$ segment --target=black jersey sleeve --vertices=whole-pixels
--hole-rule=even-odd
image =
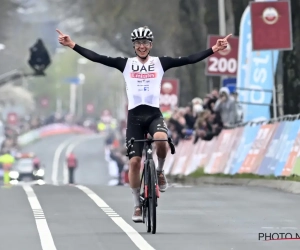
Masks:
[[[73,49],[75,51],[84,57],[94,62],[97,62],[104,65],[115,68],[122,72],[124,71],[127,61],[128,58],[118,57],[113,58],[108,56],[100,55],[90,50],[80,46],[81,45],[76,44]]]
[[[159,57],[160,60],[163,68],[164,72],[171,68],[178,67],[199,62],[213,54],[214,54],[212,48],[211,48],[204,51],[199,52],[195,54],[190,55],[185,57],[171,58],[173,57]]]

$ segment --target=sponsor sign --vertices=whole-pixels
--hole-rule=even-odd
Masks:
[[[251,12],[252,34],[252,48],[254,51],[261,50],[293,50],[293,44],[292,29],[291,20],[290,1],[281,1],[271,2],[268,1],[264,2],[251,2]]]
[[[281,176],[282,172],[283,169],[290,153],[298,131],[298,127],[295,127],[295,123],[296,125],[300,125],[291,121],[287,121],[284,123],[286,123],[284,131],[282,133],[280,143],[280,147],[278,148],[278,152],[276,156],[276,160],[277,160],[273,174],[276,176]]]
[[[276,161],[276,155],[280,146],[281,140],[281,135],[283,131],[285,128],[286,123],[284,122],[283,122],[279,124],[275,124],[276,128],[270,143],[265,156],[261,163],[257,173],[261,175],[270,175],[274,173],[274,170],[277,162]]]
[[[253,138],[255,138],[261,126],[257,125],[251,126],[247,125],[244,129],[244,131],[240,142],[234,157],[233,158],[231,165],[230,172],[231,175],[238,173],[243,163],[243,162],[247,155],[253,143]]]
[[[238,101],[242,103],[244,115],[244,122],[255,120],[270,120],[270,108],[267,104],[271,104],[272,98],[272,94],[273,84],[273,71],[276,67],[278,60],[279,50],[270,51],[266,50],[260,51],[252,51],[252,33],[251,29],[250,6],[248,6],[245,10],[242,16],[240,26],[240,31],[238,53],[237,89],[239,94]]]
[[[294,141],[288,157],[285,165],[282,171],[282,175],[285,176],[289,176],[292,172],[293,169],[295,165],[298,154],[300,154],[300,120],[295,120],[294,122],[295,134]]]
[[[266,124],[262,125],[252,145],[250,150],[247,155],[239,171],[239,173],[256,173],[257,169],[261,162],[266,152],[268,145],[273,134],[275,128],[276,128],[275,124]]]
[[[217,52],[207,58],[206,69],[206,75],[219,76],[221,75],[226,76],[236,76],[237,72],[238,62],[238,52],[239,38],[237,37],[230,37],[228,40],[228,46],[225,50]],[[213,35],[209,35],[208,40],[208,47],[210,48],[215,45],[218,39],[222,39],[225,37],[221,36]]]

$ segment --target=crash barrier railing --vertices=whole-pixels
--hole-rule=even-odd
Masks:
[[[250,173],[264,176],[271,175],[278,177],[283,176],[300,175],[300,115],[288,115],[274,120],[259,122],[253,122],[229,129],[223,129],[219,136],[214,138],[210,141],[205,141],[200,139],[194,144],[194,138],[180,141],[176,148],[176,153],[174,156],[169,151],[165,162],[164,169],[166,174],[171,175],[188,175],[200,168],[204,168],[204,173],[209,174],[221,173],[231,175],[246,173]]]
[[[57,124],[52,124],[41,127],[37,129],[32,130],[18,137],[18,144],[21,146],[28,145],[26,144],[32,143],[32,142],[49,136],[63,134],[90,134],[95,132],[91,130],[77,125],[72,125],[56,123]]]

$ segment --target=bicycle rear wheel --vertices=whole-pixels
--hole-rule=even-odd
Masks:
[[[148,213],[150,218],[151,224],[151,230],[152,234],[155,234],[156,232],[156,228],[157,224],[156,217],[157,197],[156,192],[157,181],[156,170],[155,165],[153,160],[149,160],[149,168],[150,175],[147,177],[149,178],[148,187],[149,191],[148,192],[149,196],[148,203]]]

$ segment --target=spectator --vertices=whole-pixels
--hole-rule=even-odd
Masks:
[[[186,122],[186,127],[189,129],[193,129],[195,121],[195,117],[196,117],[194,113],[193,115],[194,108],[189,105],[188,105],[185,110],[184,118]]]
[[[184,138],[184,133],[183,129],[185,128],[185,123],[186,123],[183,117],[181,117],[179,110],[175,110],[170,119],[169,122],[168,126],[173,140],[175,145],[177,145],[180,139]]]
[[[236,104],[237,114],[237,123],[242,123],[243,121],[243,109],[242,105],[238,103],[238,94],[235,90],[232,95],[234,100]]]
[[[195,124],[195,128],[196,134],[195,142],[200,138],[204,140],[210,140],[220,132],[218,129],[218,124],[214,124],[214,114],[211,114],[210,110],[204,110],[199,116]]]
[[[214,107],[214,111],[219,112],[220,112],[221,119],[225,127],[230,127],[236,124],[237,122],[237,117],[236,102],[230,98],[230,93],[228,88],[226,87],[222,87],[219,92],[219,98],[216,103]]]
[[[123,156],[123,155],[127,153],[124,150],[124,148],[122,152],[120,148],[112,148],[111,152],[110,153],[110,158],[114,161],[116,162],[118,169],[118,185],[123,185],[122,180],[122,174],[125,163]]]
[[[198,115],[196,114],[198,114],[203,111],[203,100],[201,98],[197,97],[192,100],[193,110],[193,115],[194,117]]]

